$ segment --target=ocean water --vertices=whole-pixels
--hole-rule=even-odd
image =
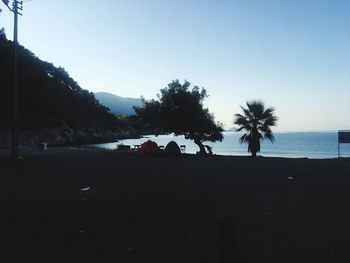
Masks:
[[[257,155],[265,156],[276,157],[303,158],[303,157],[310,158],[322,159],[325,158],[334,158],[338,157],[338,136],[337,132],[286,132],[284,133],[275,133],[275,139],[274,143],[267,141],[262,142],[261,152]],[[118,144],[131,145],[131,146],[141,144],[149,139],[156,142],[159,145],[165,145],[170,141],[174,141],[181,145],[186,145],[186,153],[196,153],[198,149],[197,145],[192,142],[194,141],[187,140],[182,136],[175,136],[171,134],[170,135],[150,136],[138,139],[131,139],[121,140],[117,142],[91,145],[89,147],[103,148],[108,149],[116,149]],[[211,146],[214,154],[225,155],[238,155],[240,156],[249,155],[247,148],[247,144],[240,144],[239,139],[242,134],[234,132],[224,132],[224,138],[222,142],[212,143],[205,143]],[[350,157],[350,144],[340,144],[340,153],[341,157]]]

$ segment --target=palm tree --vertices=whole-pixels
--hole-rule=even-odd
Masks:
[[[243,111],[243,115],[239,114],[235,114],[234,124],[239,126],[236,131],[240,131],[244,130],[245,134],[240,138],[240,143],[248,143],[248,151],[251,152],[252,156],[255,157],[256,153],[260,151],[260,140],[264,139],[264,138],[269,140],[272,142],[274,141],[274,137],[272,133],[271,127],[276,126],[277,122],[277,118],[274,114],[274,108],[270,107],[266,109],[263,102],[259,101],[252,101],[247,103],[247,108],[240,106]]]

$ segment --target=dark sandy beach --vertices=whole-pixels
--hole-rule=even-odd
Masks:
[[[174,262],[273,262],[279,263],[350,262],[350,159],[317,160],[299,159],[232,157],[215,156],[211,158],[204,158],[188,155],[179,158],[161,157],[148,157],[131,154],[83,149],[63,149],[28,153],[14,167],[7,156],[0,156],[1,173],[0,194],[0,263],[31,262]]]

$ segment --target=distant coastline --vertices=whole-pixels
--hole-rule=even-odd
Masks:
[[[80,128],[74,129],[63,127],[61,128],[43,129],[35,131],[30,131],[20,132],[20,144],[36,148],[42,143],[47,143],[49,147],[78,146],[85,146],[95,148],[112,150],[116,149],[118,144],[133,145],[140,144],[150,139],[158,143],[158,145],[164,145],[173,140],[182,145],[186,145],[186,153],[195,154],[198,149],[196,145],[191,141],[185,139],[181,136],[175,136],[172,134],[155,136],[150,134],[142,134],[135,130],[131,129],[122,130],[102,128]],[[312,132],[276,132],[276,141],[272,144],[267,142],[263,142],[263,147],[259,155],[269,157],[302,158],[328,159],[337,157],[337,132],[314,131]],[[241,145],[238,141],[241,133],[230,131],[224,131],[224,142],[208,144],[213,147],[214,154],[228,156],[248,156],[246,145]],[[10,131],[0,131],[0,148],[10,148],[11,135]],[[350,144],[345,144],[340,147],[342,157],[350,157]]]
[[[111,143],[123,139],[132,139],[141,138],[141,134],[137,131],[132,129],[125,130],[99,127],[95,128],[76,128],[63,127],[59,128],[52,128],[35,130],[21,131],[19,134],[19,144],[37,148],[39,144],[46,143],[50,146],[68,146],[90,144]],[[11,137],[11,132],[8,130],[2,130],[0,133],[0,148],[6,148],[10,147]]]

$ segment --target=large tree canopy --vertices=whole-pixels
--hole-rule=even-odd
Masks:
[[[208,109],[203,106],[204,99],[208,97],[205,89],[194,86],[191,90],[190,88],[191,84],[186,81],[182,85],[177,79],[169,84],[166,88],[160,90],[160,93],[157,100],[153,100],[147,101],[143,99],[143,106],[135,108],[137,114],[143,122],[148,124],[155,128],[168,133],[173,133],[176,135],[184,135],[186,139],[192,140],[198,145],[200,149],[199,153],[206,154],[206,148],[210,151],[210,147],[203,145],[203,142],[208,141],[221,141],[223,137],[222,133],[223,129],[221,123],[215,123],[213,114],[210,113]]]

